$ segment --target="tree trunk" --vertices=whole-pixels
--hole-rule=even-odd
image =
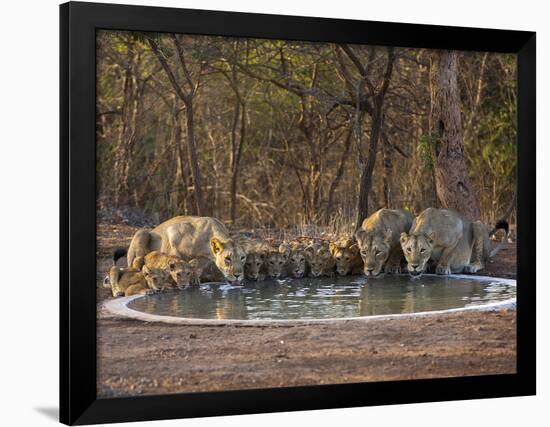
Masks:
[[[371,117],[371,129],[370,134],[368,159],[361,169],[360,184],[357,213],[356,225],[356,229],[360,228],[364,219],[366,219],[368,215],[369,193],[372,187],[372,176],[375,164],[379,137],[382,126],[382,119],[381,108],[382,110],[381,100],[375,99],[374,106]]]
[[[327,204],[325,210],[325,221],[328,223],[331,213],[334,212],[333,208],[333,204],[334,194],[344,174],[344,172],[346,161],[349,156],[349,153],[351,145],[353,131],[350,130],[344,142],[344,149],[340,158],[339,165],[335,176],[330,186],[328,194]]]
[[[193,104],[192,100],[187,100],[185,104],[186,117],[187,137],[189,161],[191,167],[193,179],[195,200],[196,201],[197,215],[206,215],[206,210],[205,208],[202,190],[202,181],[199,167],[195,141],[194,126],[194,119]]]
[[[172,111],[172,135],[177,162],[176,177],[175,181],[176,187],[181,184],[182,188],[181,194],[182,198],[182,214],[188,214],[187,204],[188,194],[188,188],[187,175],[185,169],[186,162],[185,161],[185,155],[181,140],[182,134],[181,136],[182,131],[180,122],[179,107],[179,100],[178,95],[174,96],[174,101]]]
[[[455,209],[472,220],[478,220],[480,216],[480,211],[477,199],[469,178],[465,160],[463,133],[461,118],[460,101],[457,79],[458,67],[458,53],[454,51],[443,51],[436,53],[434,64],[436,68],[432,74],[436,80],[434,86],[435,92],[433,110],[433,121],[435,141],[435,175],[437,195],[443,207]]]
[[[235,121],[233,126],[232,139],[232,170],[230,194],[231,200],[231,218],[232,224],[236,224],[237,200],[238,178],[241,154],[245,139],[246,131],[246,113],[245,104],[241,106],[240,101],[236,103]],[[238,118],[238,114],[240,114],[240,134],[238,143],[236,140],[236,130]]]
[[[383,144],[382,143],[383,163],[384,170],[383,177],[383,187],[384,203],[386,208],[391,208],[393,203],[392,202],[392,184],[393,170],[391,155],[391,150],[388,138],[385,132],[382,132]]]

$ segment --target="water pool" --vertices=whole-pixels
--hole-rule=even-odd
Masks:
[[[382,315],[396,315],[493,306],[503,303],[515,303],[516,289],[515,280],[478,276],[455,275],[447,277],[428,274],[414,280],[407,275],[389,275],[375,279],[367,279],[363,276],[274,280],[246,283],[242,286],[235,287],[222,283],[210,283],[180,291],[171,291],[149,296],[129,298],[124,305],[129,311],[152,315],[158,320],[178,318],[187,319],[260,321],[340,319]]]

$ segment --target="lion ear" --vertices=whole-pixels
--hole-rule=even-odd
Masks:
[[[216,255],[222,251],[223,249],[223,243],[218,239],[214,237],[210,240],[210,244],[211,250],[214,255]]]
[[[333,242],[330,242],[329,247],[329,251],[331,255],[335,255],[333,254],[335,253],[337,249],[337,245]]]
[[[193,259],[189,261],[189,266],[192,268],[197,268],[199,265],[199,261],[197,259]]]
[[[362,240],[364,238],[366,234],[366,230],[362,229],[364,228],[359,228],[355,233],[355,237],[358,242]]]
[[[280,253],[286,258],[288,258],[290,254],[290,248],[288,244],[283,243],[283,244],[280,245],[278,249],[279,253]]]
[[[176,266],[175,262],[173,261],[169,263],[169,268],[170,270],[174,270]]]
[[[386,229],[384,236],[385,240],[387,243],[391,243],[393,235],[393,234],[392,230],[388,228],[389,229]]]
[[[435,232],[430,232],[432,233],[427,234],[426,237],[427,240],[430,244],[433,243],[433,242],[435,238]]]
[[[402,232],[400,236],[400,240],[401,244],[405,244],[409,237],[409,236],[406,232]]]
[[[359,252],[359,247],[357,243],[353,243],[349,248],[349,250],[353,252],[354,253],[358,254],[360,251]]]
[[[151,272],[151,270],[146,266],[148,265],[144,265],[142,269],[142,272],[145,274],[150,274]]]

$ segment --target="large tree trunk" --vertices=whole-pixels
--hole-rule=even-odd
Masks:
[[[460,99],[457,81],[458,63],[458,53],[454,51],[442,51],[435,54],[433,66],[437,67],[432,74],[435,80],[433,87],[435,91],[433,98],[433,122],[435,141],[435,171],[436,189],[439,200],[444,207],[453,208],[472,220],[480,219],[480,211],[477,199],[469,178],[464,155],[464,144],[460,105]]]

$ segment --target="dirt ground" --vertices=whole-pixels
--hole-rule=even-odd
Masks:
[[[145,322],[117,317],[98,309],[98,334],[97,389],[99,397],[109,397],[310,385],[510,373],[516,371],[516,312],[512,310],[460,313],[401,319],[339,321],[320,325],[263,327],[229,326],[187,326]],[[98,224],[98,280],[97,303],[111,297],[110,290],[100,287],[111,262],[110,255],[115,247],[127,245],[136,229],[127,225]],[[516,246],[508,243],[496,259],[481,274],[515,278]]]

